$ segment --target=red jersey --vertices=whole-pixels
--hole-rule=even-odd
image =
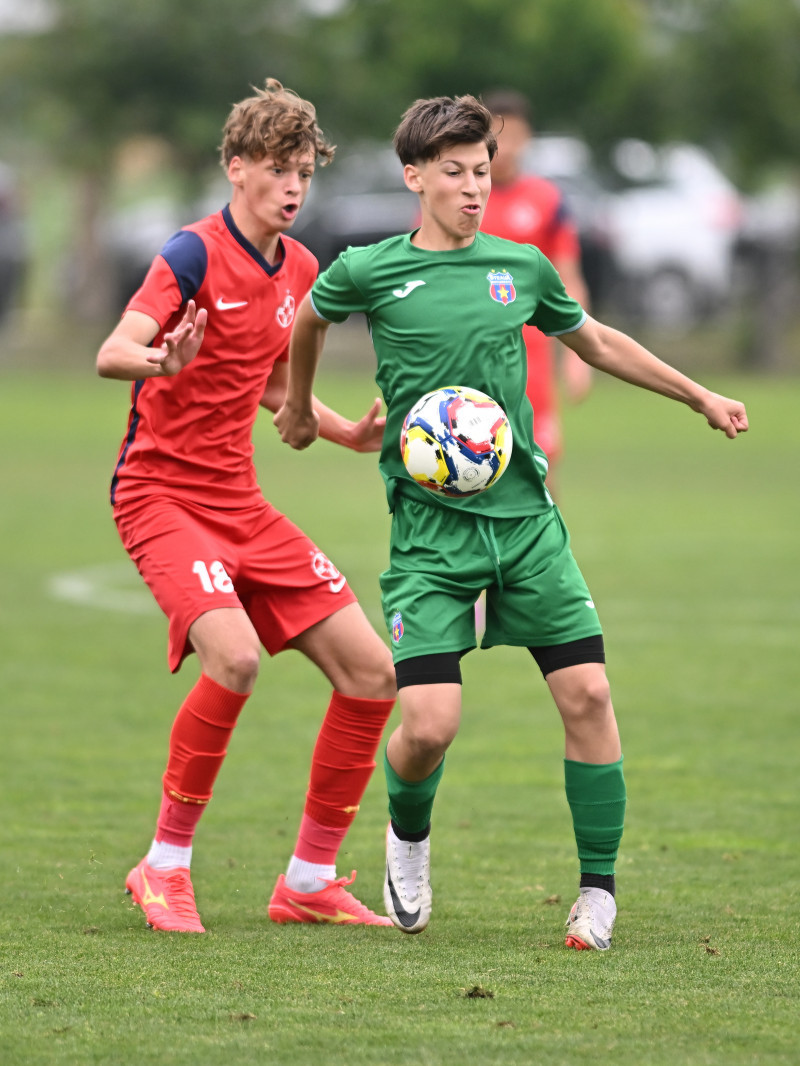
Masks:
[[[580,260],[580,248],[577,232],[560,191],[553,183],[534,175],[524,175],[507,185],[493,185],[481,225],[482,231],[516,242],[536,245],[551,262],[563,259]],[[528,359],[528,382],[526,391],[534,409],[534,420],[539,416],[542,426],[556,408],[556,396],[552,358],[552,341],[534,327],[523,327]],[[536,440],[549,455],[557,447],[539,438],[535,427],[534,432]]]
[[[133,383],[131,413],[111,485],[112,504],[159,492],[218,508],[243,507],[262,499],[253,462],[252,430],[271,370],[278,359],[286,359],[295,308],[312,285],[318,270],[317,260],[301,243],[282,235],[283,257],[278,266],[271,266],[237,228],[227,208],[181,230],[168,241],[151,266],[142,285],[125,309],[140,311],[156,320],[161,328],[152,345],[160,348],[164,334],[175,328],[189,299],[209,312],[202,346],[193,360],[175,377],[145,379]]]

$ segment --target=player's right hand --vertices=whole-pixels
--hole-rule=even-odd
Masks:
[[[194,300],[188,300],[183,317],[177,327],[165,335],[160,349],[154,351],[146,357],[149,363],[159,366],[165,376],[176,376],[195,356],[202,345],[208,312],[204,309],[197,310]]]
[[[710,427],[723,431],[729,439],[734,439],[740,433],[746,432],[750,426],[744,404],[739,401],[725,397],[713,392],[707,391],[702,399],[695,407],[698,412],[704,415]]]

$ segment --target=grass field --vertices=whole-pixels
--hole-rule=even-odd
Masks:
[[[686,409],[610,381],[600,382],[584,407],[567,413],[568,456],[561,476],[563,509],[605,627],[609,668],[625,749],[630,812],[618,870],[620,915],[612,951],[599,955],[564,950],[563,922],[576,890],[576,860],[562,787],[562,730],[527,653],[500,648],[465,659],[465,723],[451,753],[434,815],[434,922],[418,938],[383,929],[274,926],[265,918],[265,903],[293,845],[313,740],[328,693],[325,681],[295,654],[266,662],[197,836],[193,879],[208,936],[192,939],[151,933],[122,891],[125,874],[150,843],[169,722],[197,670],[192,662],[174,679],[165,666],[165,626],[121,550],[107,508],[105,491],[126,415],[127,386],[94,379],[88,357],[86,372],[0,370],[0,682],[4,724],[0,756],[0,1062],[7,1066],[46,1064],[357,1066],[615,1063],[619,1066],[795,1064],[799,1061],[798,689],[800,381],[715,377],[706,383],[748,401],[753,432],[730,443]],[[317,539],[347,574],[381,633],[377,578],[386,556],[388,521],[373,457],[346,455],[324,443],[299,456],[279,444],[266,416],[257,431],[257,460],[264,489]],[[359,869],[358,893],[369,906],[380,907],[386,796],[378,773],[345,845],[338,872]],[[353,416],[373,395],[367,373],[323,376],[321,395]]]

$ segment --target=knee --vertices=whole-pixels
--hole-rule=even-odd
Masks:
[[[256,646],[242,646],[220,649],[211,659],[207,666],[204,665],[205,672],[220,684],[234,691],[243,693],[252,691],[258,675],[260,663],[260,649]]]
[[[432,720],[424,722],[416,721],[412,722],[404,721],[402,727],[403,742],[407,755],[416,762],[427,763],[433,760],[439,760],[445,753],[455,737],[457,730],[457,725],[449,722]]]
[[[574,721],[592,722],[604,719],[611,711],[610,687],[606,675],[602,673],[588,678],[573,692],[564,700],[561,709],[564,716]]]

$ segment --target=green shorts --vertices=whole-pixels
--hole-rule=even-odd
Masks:
[[[395,662],[422,655],[467,651],[477,646],[474,605],[481,591],[486,589],[486,628],[480,647],[487,648],[501,644],[526,647],[552,646],[603,633],[588,587],[572,555],[568,532],[557,507],[542,515],[517,518],[491,518],[431,505],[399,496],[393,514],[389,567],[381,576],[382,604]]]

